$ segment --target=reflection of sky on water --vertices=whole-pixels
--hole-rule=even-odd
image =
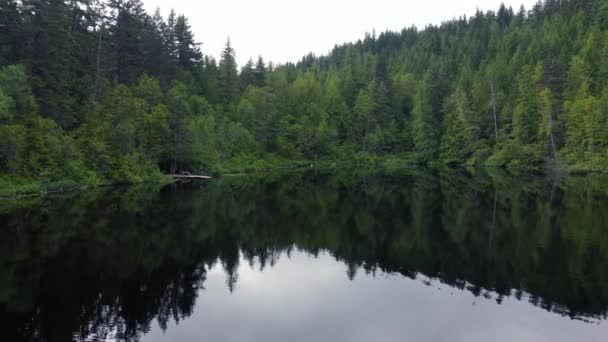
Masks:
[[[469,292],[433,282],[430,286],[419,280],[414,280],[398,275],[380,275],[373,277],[360,270],[353,281],[348,280],[346,266],[325,253],[316,258],[300,252],[294,252],[289,259],[284,254],[274,267],[267,267],[260,273],[258,264],[252,269],[246,261],[241,259],[235,291],[231,295],[226,284],[226,274],[219,263],[208,272],[204,290],[200,290],[194,314],[179,324],[171,323],[165,333],[155,323],[151,332],[142,338],[146,342],[169,341],[466,341],[598,341],[597,336],[608,336],[608,326],[606,322],[591,324],[567,318],[513,298],[506,298],[499,306],[495,300],[475,296]]]

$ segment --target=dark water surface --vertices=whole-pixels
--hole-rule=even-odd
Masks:
[[[514,177],[495,172],[472,175],[457,171],[437,173],[422,170],[393,172],[337,171],[226,177],[204,183],[159,188],[146,186],[90,191],[0,204],[0,341],[112,341],[116,340],[167,341],[606,341],[608,334],[608,180],[601,177]]]

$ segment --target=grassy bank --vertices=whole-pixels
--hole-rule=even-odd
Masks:
[[[97,179],[85,180],[74,180],[68,179],[51,181],[5,175],[0,175],[0,199],[17,199],[26,197],[43,196],[52,193],[57,193],[101,187],[125,184],[151,183],[168,184],[173,181],[170,177],[159,174],[150,175],[134,180],[101,180]]]
[[[427,167],[437,170],[464,167],[500,169],[512,174],[536,173],[565,174],[604,174],[607,170],[594,167],[583,167],[579,164],[572,168],[560,163],[554,163],[531,167],[497,167],[486,165],[446,165],[442,160],[425,164],[419,163],[417,157],[413,153],[381,156],[367,153],[356,153],[338,158],[323,158],[315,160],[293,160],[281,158],[270,153],[263,156],[250,154],[238,155],[224,162],[218,163],[204,173],[217,176],[240,173],[249,173],[301,169],[306,168],[353,168],[382,169],[388,171],[416,167]],[[94,176],[90,177],[70,178],[54,180],[30,178],[0,174],[0,199],[14,199],[85,189],[126,184],[138,184],[142,183],[167,184],[172,183],[173,179],[163,174],[157,169],[148,167],[133,171],[118,173],[114,179],[103,179]]]

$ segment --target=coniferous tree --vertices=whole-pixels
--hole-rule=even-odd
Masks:
[[[71,45],[71,18],[69,8],[63,0],[41,0],[24,2],[24,11],[28,14],[31,33],[30,54],[29,63],[34,93],[38,99],[42,115],[51,118],[65,128],[72,127],[75,123],[74,111],[75,99],[70,90],[70,82],[73,78],[71,58],[78,47]]]
[[[540,117],[540,104],[538,100],[540,92],[540,84],[541,66],[535,68],[527,65],[526,64],[518,76],[518,84],[517,105],[513,114],[513,134],[516,142],[522,146],[531,144],[536,141],[536,127],[539,127]]]
[[[132,84],[137,79],[137,75],[142,72],[141,67],[145,58],[141,40],[145,26],[146,15],[143,9],[143,5],[140,0],[112,0],[110,3],[110,8],[114,13],[114,23],[112,33],[113,70],[116,82],[127,84]]]
[[[539,146],[539,152],[542,157],[551,156],[551,158],[557,157],[557,142],[555,136],[554,109],[553,100],[549,89],[545,88],[540,94],[540,122],[537,139]]]
[[[438,68],[431,68],[426,72],[422,81],[415,99],[416,102],[413,113],[413,122],[415,150],[423,161],[431,161],[437,158],[439,150],[443,105],[442,107],[442,79]]]
[[[201,83],[202,91],[203,95],[208,99],[210,103],[217,104],[221,102],[221,97],[219,81],[219,72],[217,64],[213,57],[205,56],[204,59],[204,67],[201,79]]]
[[[473,120],[474,114],[470,107],[467,95],[462,89],[457,89],[452,95],[447,98],[444,107],[446,118],[444,122],[444,130],[441,142],[441,153],[440,158],[449,164],[461,164],[465,163],[474,151],[475,143],[479,135],[479,128]]]
[[[235,52],[231,44],[230,39],[228,39],[224,49],[222,52],[218,70],[218,77],[221,100],[225,104],[229,104],[237,99],[239,92],[239,87],[237,65],[235,56]]]
[[[166,47],[169,52],[170,61],[173,63],[177,63],[177,55],[176,36],[175,32],[176,22],[176,14],[172,8],[167,19],[166,25],[165,26],[164,39]]]
[[[246,90],[248,86],[253,85],[256,83],[256,71],[254,67],[254,64],[253,59],[249,59],[247,63],[242,67],[239,80],[239,83],[242,91]]]
[[[164,85],[170,77],[171,78],[170,72],[171,68],[169,57],[169,52],[165,45],[164,36],[166,29],[166,25],[162,16],[159,8],[157,8],[152,18],[147,18],[144,23],[145,30],[144,28],[142,39],[142,49],[144,52],[144,59],[145,63],[144,68],[147,74],[159,78]]]
[[[201,62],[202,56],[199,46],[199,44],[194,41],[194,36],[188,23],[187,18],[183,15],[177,16],[177,19],[173,31],[175,38],[175,43],[176,47],[175,52],[175,56],[178,64],[183,68],[192,72],[196,66]]]
[[[266,85],[266,75],[267,71],[266,66],[264,60],[261,55],[259,56],[256,63],[254,70],[254,84],[259,87],[262,87]]]
[[[7,0],[3,2],[2,9],[0,12],[0,65],[5,65],[18,63],[23,61],[26,52],[23,44],[27,36],[26,28],[21,7],[18,1],[14,0]]]

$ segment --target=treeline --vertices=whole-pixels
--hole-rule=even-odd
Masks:
[[[478,12],[471,18],[462,17],[420,30],[412,26],[399,32],[370,33],[360,41],[335,47],[326,57],[307,56],[295,64],[272,66],[259,57],[239,69],[229,40],[219,60],[202,53],[185,16],[171,12],[165,20],[158,11],[151,16],[143,10],[141,0],[2,0],[0,17],[0,173],[49,183],[65,180],[78,182],[135,181],[165,172],[202,172],[262,167],[279,160],[365,159],[388,155],[418,163],[488,165],[515,169],[548,167],[582,171],[604,171],[608,166],[608,5],[603,0],[545,0],[528,11],[501,6],[498,11]]]
[[[161,172],[177,172],[182,170],[211,171],[235,153],[256,151],[254,139],[242,124],[227,115],[231,104],[241,92],[234,52],[228,43],[219,65],[213,58],[203,55],[195,40],[186,17],[172,12],[166,20],[157,12],[151,16],[145,12],[139,0],[79,1],[41,0],[25,1],[3,0],[0,21],[0,111],[0,172],[5,175],[2,185],[9,186],[22,178],[39,180],[45,183],[73,183],[136,182],[147,178],[160,176]],[[259,82],[259,72],[265,73],[265,63],[260,59],[253,82]]]
[[[336,47],[327,57],[306,56],[299,64],[281,70],[294,78],[293,87],[316,84],[307,89],[313,94],[318,88],[325,99],[299,102],[326,103],[321,107],[331,117],[340,145],[374,154],[405,154],[417,162],[456,165],[487,165],[514,169],[547,167],[568,169],[574,171],[605,171],[608,166],[607,149],[608,129],[608,2],[599,0],[546,0],[538,3],[528,12],[522,6],[517,12],[503,5],[495,12],[478,12],[471,18],[462,17],[420,30],[414,27],[395,32],[367,35],[364,40]],[[300,115],[294,115],[294,122],[302,120]]]

